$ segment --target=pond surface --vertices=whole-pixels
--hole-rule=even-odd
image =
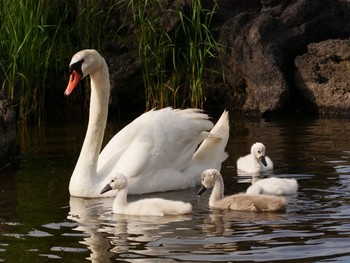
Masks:
[[[350,127],[348,119],[288,119],[278,121],[252,120],[231,117],[231,134],[227,150],[229,155],[222,168],[225,184],[225,195],[242,192],[251,184],[251,176],[237,176],[236,167],[237,158],[249,152],[252,144],[257,141],[263,142],[267,148],[267,154],[275,163],[274,176],[297,179],[299,183],[299,195],[290,198],[286,211],[257,213],[253,212],[217,211],[208,208],[209,190],[199,200],[196,194],[199,187],[185,190],[145,195],[141,198],[155,196],[192,202],[193,215],[157,218],[111,215],[112,198],[98,199],[70,198],[67,187],[85,134],[85,125],[74,123],[44,124],[41,128],[29,129],[19,138],[21,156],[16,165],[0,171],[0,262],[179,262],[350,262]],[[109,124],[107,138],[124,126],[126,122]],[[141,196],[130,196],[129,200],[137,199]]]

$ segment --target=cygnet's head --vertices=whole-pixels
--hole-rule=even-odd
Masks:
[[[197,195],[201,195],[206,189],[211,188],[214,186],[216,181],[219,180],[223,180],[219,171],[215,169],[207,169],[201,174],[201,178],[202,188],[198,191]]]
[[[102,194],[111,190],[120,190],[126,188],[128,184],[127,178],[122,174],[119,173],[111,177],[110,178],[109,182],[106,185],[101,191],[100,194]]]
[[[257,159],[258,159],[266,168],[267,164],[265,157],[266,148],[265,147],[262,143],[258,142],[256,142],[256,143],[252,145],[251,150],[251,154]]]

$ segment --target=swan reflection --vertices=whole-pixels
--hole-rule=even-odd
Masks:
[[[102,213],[106,213],[111,205],[114,198],[91,199],[74,197],[70,196],[70,211],[68,214],[67,218],[76,222],[77,222],[77,226],[72,229],[79,232],[83,235],[83,240],[78,243],[83,244],[91,251],[90,255],[89,260],[96,263],[101,262],[110,262],[110,258],[114,255],[110,251],[110,243],[106,237],[106,233],[100,232],[99,229],[102,223],[98,215]]]
[[[77,224],[73,230],[80,232],[84,239],[78,243],[84,244],[91,252],[88,259],[93,262],[111,262],[112,258],[118,258],[122,253],[124,257],[130,254],[136,254],[150,243],[155,241],[160,238],[168,235],[173,237],[176,230],[172,224],[176,222],[188,221],[192,219],[192,215],[170,216],[159,217],[149,216],[134,216],[120,215],[111,213],[113,198],[88,199],[84,198],[70,197],[70,211],[67,218],[76,222]]]

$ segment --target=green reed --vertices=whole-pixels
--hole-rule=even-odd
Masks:
[[[166,86],[164,85],[168,77],[168,70],[166,66],[169,49],[172,45],[172,41],[169,37],[164,27],[160,21],[161,15],[164,11],[160,1],[158,0],[150,0],[146,1],[138,0],[133,0],[125,2],[132,14],[133,20],[135,27],[135,32],[138,43],[138,50],[141,63],[146,100],[146,110],[155,107],[163,107],[169,105],[169,95]]]
[[[191,3],[191,7],[189,12],[187,15],[182,12],[178,13],[181,23],[176,34],[177,36],[176,48],[178,53],[178,60],[174,61],[178,63],[174,69],[179,70],[185,74],[185,82],[188,86],[188,94],[182,96],[189,98],[189,104],[193,107],[202,108],[205,100],[205,96],[202,84],[203,74],[207,60],[211,57],[215,57],[216,53],[220,51],[220,46],[213,36],[210,28],[213,16],[217,7],[216,3],[212,10],[203,9],[200,0],[193,0]]]
[[[55,101],[58,93],[56,89],[57,81],[67,74],[67,65],[73,53],[83,48],[94,48],[102,50],[105,44],[105,40],[109,35],[105,28],[107,18],[115,6],[110,5],[106,8],[99,5],[99,1],[88,0],[76,5],[64,0],[2,0],[0,4],[0,72],[1,88],[13,102],[15,108],[18,112],[19,122],[26,122],[31,119],[39,123],[45,116],[45,106],[50,104],[47,100]],[[83,96],[78,92],[73,97],[79,99]],[[62,89],[58,94],[63,94]]]
[[[38,123],[45,118],[45,107],[56,103],[62,95],[67,76],[67,65],[73,53],[81,49],[94,48],[104,53],[107,43],[123,42],[129,49],[137,44],[142,68],[147,108],[171,106],[176,107],[202,107],[205,99],[202,84],[202,78],[206,60],[214,55],[220,48],[210,32],[211,21],[216,9],[206,10],[202,8],[200,0],[191,0],[191,7],[185,12],[179,9],[165,9],[161,0],[119,0],[116,5],[113,1],[100,1],[90,0],[74,2],[63,0],[1,0],[0,5],[0,79],[1,87],[12,101],[21,122],[34,121]],[[88,108],[87,98],[90,91],[86,88],[75,92],[69,102],[76,105],[82,103]],[[171,29],[167,28],[167,21],[161,15],[167,12],[172,12],[178,15],[178,23]],[[122,20],[126,8],[132,15],[132,22],[125,18],[124,24],[111,27],[110,18]],[[118,33],[121,28],[125,28],[136,35],[136,41],[130,37]]]
[[[153,0],[146,1],[138,0],[133,0],[129,2],[132,11],[135,24],[139,48],[139,54],[143,71],[146,97],[146,108],[171,106],[176,107],[186,107],[188,106],[202,108],[205,100],[202,83],[203,73],[206,61],[210,57],[214,57],[216,52],[220,50],[219,44],[215,40],[210,30],[210,26],[217,7],[216,4],[212,10],[207,10],[202,8],[200,0],[192,0],[189,12],[185,13],[177,8],[174,10],[164,10],[160,0]],[[174,12],[178,17],[179,22],[172,31],[167,31],[166,26],[162,20],[162,15],[166,12]]]
[[[47,14],[43,12],[47,7],[45,1],[37,1],[30,0],[26,1],[2,1],[0,5],[1,19],[0,37],[1,41],[1,62],[2,76],[4,80],[2,83],[2,89],[7,91],[8,95],[18,107],[19,111],[19,116],[27,116],[33,111],[39,111],[39,116],[42,109],[42,103],[45,96],[45,89],[39,88],[45,84],[47,74],[48,54],[52,49],[47,32],[49,29],[45,22],[47,18]]]

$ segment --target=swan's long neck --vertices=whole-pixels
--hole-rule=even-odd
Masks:
[[[217,178],[214,185],[211,195],[209,199],[209,206],[210,206],[214,207],[216,202],[222,199],[223,199],[224,195],[224,186],[223,179],[221,178]]]
[[[108,68],[106,63],[103,59],[101,69],[93,74],[90,74],[91,82],[90,112],[88,126],[86,134],[77,164],[71,178],[70,187],[70,191],[72,195],[83,196],[85,192],[91,191],[96,188],[102,179],[97,177],[97,167],[98,159],[104,136],[104,132],[107,120],[108,110],[108,105],[110,90],[110,86]],[[79,189],[82,193],[74,193],[75,189]],[[83,189],[85,188],[91,188],[89,189]]]
[[[110,89],[109,76],[107,66],[103,70],[98,72],[91,76],[91,90],[90,109],[90,113],[88,126],[85,139],[82,148],[78,163],[79,164],[81,158],[84,164],[89,164],[90,167],[89,170],[94,172],[96,174],[97,165],[99,153],[100,153],[104,135],[107,120],[108,110],[108,104]]]

